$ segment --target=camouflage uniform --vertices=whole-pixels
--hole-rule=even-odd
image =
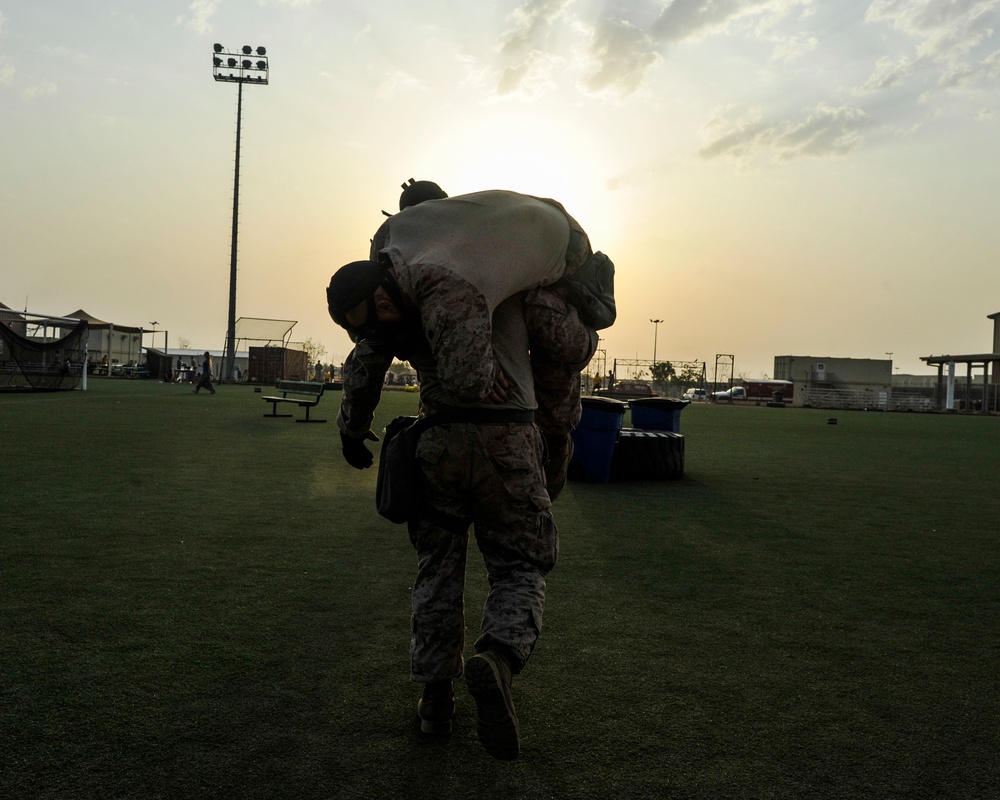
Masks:
[[[465,630],[464,595],[469,522],[473,523],[476,541],[490,577],[490,590],[483,612],[481,631],[474,650],[481,652],[501,644],[512,657],[513,673],[519,672],[530,657],[541,629],[546,575],[555,565],[559,543],[541,468],[543,444],[537,427],[530,424],[485,424],[455,423],[431,427],[422,434],[417,450],[422,490],[432,514],[425,514],[408,523],[410,539],[418,553],[418,569],[412,592],[411,668],[413,681],[430,683],[462,675]],[[440,515],[457,519],[456,525],[442,524]]]
[[[478,653],[501,644],[511,656],[513,672],[519,672],[528,660],[541,629],[546,574],[555,566],[559,540],[542,471],[543,446],[540,431],[529,421],[535,406],[523,297],[517,295],[500,304],[490,319],[462,313],[450,325],[460,327],[462,335],[454,337],[434,329],[410,360],[420,373],[421,408],[428,414],[457,410],[477,417],[477,422],[450,422],[432,426],[422,433],[416,450],[424,505],[408,524],[409,535],[419,559],[412,595],[412,680],[425,684],[462,675],[465,626],[463,599],[470,523],[490,577],[490,592],[483,613],[481,632],[475,646]],[[390,359],[378,355],[370,344],[360,341],[345,366],[344,396],[339,421],[367,431],[380,395],[381,380]],[[506,374],[508,399],[503,406],[480,402],[489,392],[497,366]],[[443,335],[449,352],[437,359],[433,344]],[[449,306],[463,311],[474,298],[449,295],[463,304]],[[435,325],[446,321],[434,313],[421,316]]]
[[[597,334],[582,323],[576,310],[568,301],[565,287],[556,283],[563,277],[574,274],[593,252],[583,228],[555,201],[502,191],[488,191],[423,203],[408,208],[385,221],[373,239],[371,260],[386,256],[393,264],[392,272],[404,296],[423,312],[429,299],[436,306],[460,307],[447,302],[452,283],[467,284],[459,290],[465,295],[469,284],[479,296],[477,303],[467,309],[468,316],[478,314],[487,320],[499,303],[516,293],[525,292],[525,319],[529,333],[540,412],[537,422],[545,433],[566,434],[576,426],[580,416],[580,372],[588,364],[596,348]]]
[[[462,675],[465,626],[463,598],[470,522],[489,575],[490,588],[475,649],[478,653],[500,644],[512,657],[512,670],[519,673],[530,656],[541,629],[546,574],[556,565],[558,538],[542,469],[543,443],[537,426],[528,422],[496,421],[446,423],[428,428],[416,446],[425,511],[408,524],[410,538],[418,554],[418,569],[413,588],[411,668],[415,682],[432,682]],[[493,315],[492,331],[478,331],[478,336],[491,335],[492,353],[509,381],[506,405],[456,404],[443,381],[443,365],[433,361],[420,365],[422,402],[430,415],[448,408],[472,408],[485,415],[529,412],[535,407],[522,299],[516,296],[501,304]],[[452,367],[475,373],[480,352],[474,346],[453,357]]]

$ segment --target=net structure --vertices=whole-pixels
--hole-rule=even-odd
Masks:
[[[240,342],[259,342],[266,346],[287,347],[291,332],[298,321],[259,318],[241,317],[236,321],[235,338],[237,342],[236,351],[240,351]]]
[[[0,308],[0,391],[52,391],[77,389],[84,379],[87,352],[88,322],[84,320],[48,316]]]

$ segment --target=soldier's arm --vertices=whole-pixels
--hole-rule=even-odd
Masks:
[[[353,438],[363,438],[370,429],[374,418],[375,410],[379,404],[386,373],[392,361],[392,357],[375,352],[367,341],[363,340],[357,344],[345,361],[343,372],[343,380],[344,388],[340,411],[337,418],[337,424],[344,433]]]

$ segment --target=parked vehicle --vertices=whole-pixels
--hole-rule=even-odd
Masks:
[[[707,390],[700,388],[689,388],[682,395],[683,399],[691,401],[704,401],[708,400],[708,394]]]
[[[649,383],[638,381],[619,381],[614,384],[612,388],[608,389],[600,389],[595,392],[596,396],[625,400],[633,398],[650,397],[654,397],[658,396]]]
[[[747,389],[741,386],[734,386],[727,390],[714,392],[711,396],[717,401],[743,400],[747,399]]]
[[[780,402],[785,403],[792,402],[794,386],[793,381],[781,380],[760,380],[742,380],[739,385],[735,385],[728,390],[713,392],[711,397],[716,401],[725,402],[739,400],[772,403],[780,396]]]

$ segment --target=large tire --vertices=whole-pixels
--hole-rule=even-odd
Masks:
[[[652,431],[626,428],[621,431],[615,450],[611,473],[611,481],[628,480],[673,480],[682,478],[684,473],[684,438],[681,434],[664,431]]]

